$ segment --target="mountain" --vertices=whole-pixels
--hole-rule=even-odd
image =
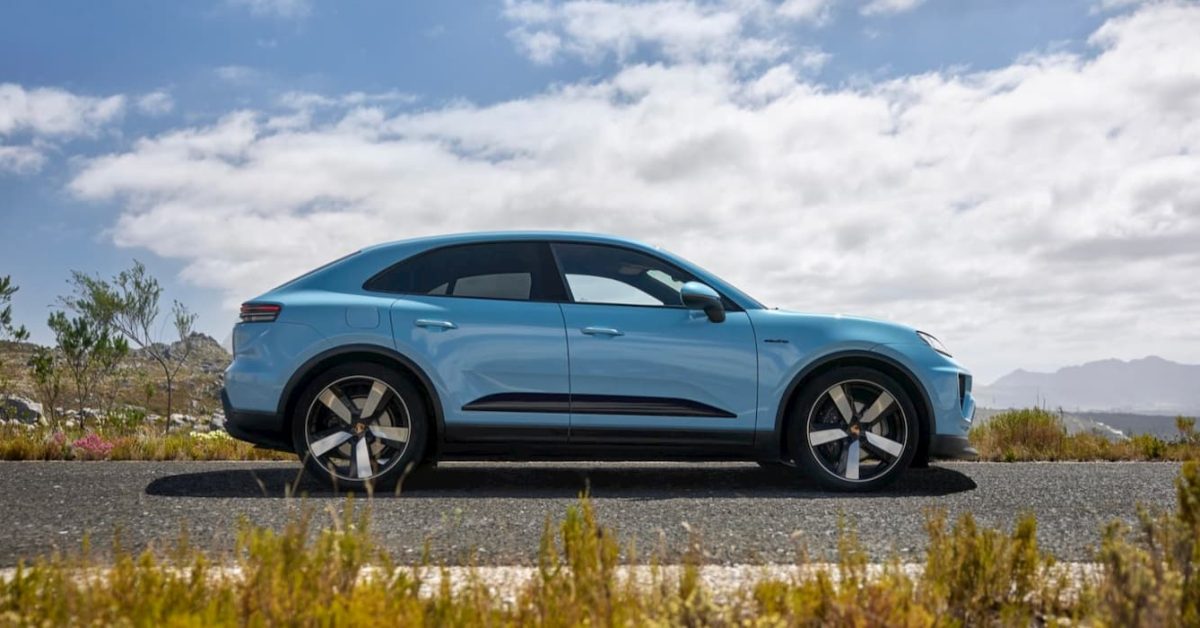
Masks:
[[[1031,372],[1019,369],[986,386],[976,386],[974,393],[978,404],[983,407],[1006,408],[1039,406],[1076,411],[1131,412],[1135,413],[1200,415],[1200,366],[1177,363],[1155,356],[1127,361],[1111,359],[1062,368],[1052,373]]]

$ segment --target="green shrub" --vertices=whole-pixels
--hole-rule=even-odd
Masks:
[[[1195,420],[1179,416],[1176,423],[1181,434],[1175,441],[1167,441],[1151,434],[1140,434],[1121,441],[1113,441],[1103,434],[1087,432],[1068,434],[1059,416],[1042,409],[1033,408],[1002,412],[970,430],[969,437],[983,460],[1011,462],[1071,460],[1075,461],[1118,460],[1187,460],[1200,458],[1200,435],[1195,432]]]

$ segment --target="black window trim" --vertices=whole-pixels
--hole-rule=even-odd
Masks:
[[[564,301],[554,296],[556,292],[570,298],[566,287],[549,243],[541,240],[515,239],[503,239],[454,243],[420,251],[396,261],[379,271],[363,282],[361,289],[368,292],[396,295],[427,297],[442,299],[465,299],[527,303],[559,303]],[[536,274],[531,277],[530,295],[528,299],[420,293],[407,291],[389,290],[370,285],[400,266],[424,256],[457,248],[493,244],[527,244],[539,247],[540,268],[534,269]]]
[[[563,239],[500,239],[449,244],[417,252],[393,263],[368,278],[361,287],[364,291],[377,293],[445,299],[466,299],[513,302],[546,303],[568,303],[580,305],[666,309],[689,309],[682,305],[659,305],[586,302],[576,301],[567,281],[564,270],[553,245],[560,244],[604,247],[647,256],[663,265],[689,276],[694,274],[659,256],[641,249],[613,243]],[[540,274],[546,275],[543,281],[531,283],[531,297],[527,299],[516,299],[455,295],[449,294],[443,295],[387,290],[369,287],[375,280],[401,265],[422,256],[454,248],[488,244],[531,244],[540,245],[543,265],[549,260],[553,264],[540,270]],[[727,312],[741,312],[746,310],[718,289],[710,285],[720,296]],[[556,289],[565,298],[559,299],[552,297]],[[545,298],[534,298],[535,293],[542,297],[542,292],[550,296]]]

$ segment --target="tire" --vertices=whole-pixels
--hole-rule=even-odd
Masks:
[[[799,471],[830,489],[847,492],[877,491],[896,480],[912,462],[919,443],[919,420],[915,408],[902,386],[883,372],[863,367],[847,367],[821,375],[803,387],[789,416],[789,447]]]
[[[331,368],[318,376],[306,387],[296,403],[292,420],[292,436],[296,452],[311,476],[341,489],[370,492],[394,487],[404,475],[422,460],[429,431],[427,409],[419,392],[407,378],[391,368],[372,363],[350,363]]]

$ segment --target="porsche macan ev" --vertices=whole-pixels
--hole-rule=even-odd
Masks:
[[[445,459],[742,460],[791,467],[833,489],[853,491],[876,489],[932,456],[961,457],[973,454],[965,437],[974,412],[970,375],[932,335],[900,325],[853,317],[806,314],[769,309],[730,284],[663,250],[621,238],[573,233],[491,233],[422,238],[374,246],[344,257],[243,304],[233,336],[234,359],[226,372],[222,396],[229,433],[252,444],[297,453],[310,473],[349,489],[392,484],[413,467]]]

